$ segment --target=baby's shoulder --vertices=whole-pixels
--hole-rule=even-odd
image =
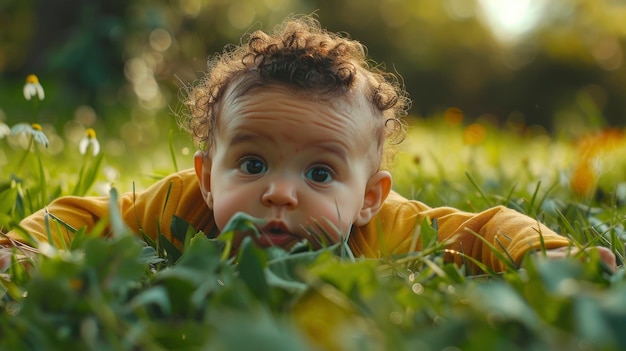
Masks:
[[[397,212],[405,210],[410,211],[427,211],[432,208],[420,201],[416,200],[412,200],[407,198],[392,190],[389,194],[384,203],[381,211],[390,211]]]

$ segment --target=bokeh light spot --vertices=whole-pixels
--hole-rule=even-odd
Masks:
[[[89,126],[93,124],[97,120],[97,115],[94,109],[90,106],[82,105],[77,107],[74,113],[74,117],[76,121],[78,121],[83,124]]]
[[[172,38],[170,34],[167,30],[161,28],[157,28],[152,31],[149,36],[149,42],[151,47],[156,50],[162,52],[167,50],[171,46],[172,42]]]

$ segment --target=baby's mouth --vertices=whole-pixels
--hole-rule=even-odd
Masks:
[[[281,221],[270,221],[264,226],[260,228],[261,235],[259,239],[260,244],[267,247],[272,246],[283,246],[288,243],[298,238],[295,234],[291,233],[285,224]]]

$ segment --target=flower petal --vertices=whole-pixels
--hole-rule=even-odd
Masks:
[[[81,138],[78,146],[80,154],[84,155],[86,152],[89,145],[89,138],[85,136],[86,137]]]
[[[21,133],[26,133],[31,134],[34,130],[30,124],[24,123],[18,123],[11,128],[11,134],[14,135]]]
[[[48,147],[49,143],[49,141],[47,137],[43,132],[39,131],[35,131],[33,134],[33,139],[41,145],[43,145],[46,147]]]
[[[99,154],[100,150],[100,146],[99,142],[96,138],[92,138],[94,139],[91,139],[91,143],[93,147],[93,155],[95,156]]]
[[[37,90],[33,84],[29,83],[28,83],[24,85],[23,90],[23,94],[26,100],[31,100],[32,96],[35,96],[33,95],[37,94]]]
[[[45,96],[45,93],[43,87],[42,88],[41,84],[36,84],[35,86],[39,100],[44,100]]]

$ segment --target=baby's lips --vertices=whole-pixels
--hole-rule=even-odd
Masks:
[[[283,221],[277,220],[270,220],[272,221],[268,221],[266,225],[261,228],[262,232],[270,234],[289,233],[291,233],[290,232],[287,226]]]

